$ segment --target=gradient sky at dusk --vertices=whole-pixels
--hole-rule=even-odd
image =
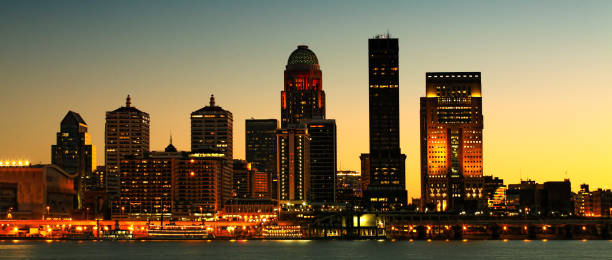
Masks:
[[[358,154],[368,151],[367,38],[388,31],[400,42],[400,67],[401,147],[406,156],[407,187],[411,197],[419,196],[419,98],[425,94],[425,71],[481,71],[483,81],[484,145],[485,174],[499,176],[510,184],[529,177],[538,181],[571,179],[574,189],[585,181],[595,187],[612,187],[612,80],[612,1],[365,1],[143,1],[3,1],[0,8],[0,160],[16,158],[48,163],[60,122],[68,110],[79,112],[87,122],[98,152],[98,163],[103,165],[105,112],[123,105],[127,94],[131,94],[133,105],[151,115],[151,148],[158,151],[167,145],[170,132],[178,149],[189,150],[189,113],[207,105],[210,94],[214,93],[218,104],[234,114],[234,153],[236,158],[244,158],[244,120],[248,118],[279,118],[284,66],[290,53],[300,44],[308,44],[317,55],[323,72],[323,85],[327,98],[327,117],[336,119],[338,126],[338,161],[342,169],[360,170]]]

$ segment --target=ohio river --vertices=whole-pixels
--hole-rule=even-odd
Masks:
[[[506,241],[500,240],[478,241],[394,241],[310,241],[306,240],[284,241],[137,241],[22,241],[0,240],[0,259],[131,259],[256,259],[367,259],[384,260],[397,259],[567,259],[612,259],[612,241],[604,240],[581,241],[577,240],[560,240]]]

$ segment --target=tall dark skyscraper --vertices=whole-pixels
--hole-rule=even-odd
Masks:
[[[132,106],[131,98],[128,94],[126,101],[126,105],[115,110],[106,112],[105,139],[105,153],[106,179],[107,191],[111,199],[118,199],[120,191],[120,161],[127,156],[138,158],[143,158],[144,154],[149,151],[150,135],[149,127],[150,125],[150,115]]]
[[[209,105],[191,113],[191,148],[192,152],[197,152],[203,150],[213,150],[218,151],[226,155],[226,158],[231,161],[233,158],[233,120],[232,113],[215,104],[215,100],[213,95],[211,95]]]
[[[245,123],[246,137],[245,147],[246,161],[252,163],[253,165],[258,171],[266,173],[269,186],[267,192],[276,200],[278,179],[276,172],[276,131],[278,127],[278,121],[275,119],[247,119]]]
[[[337,165],[336,124],[335,120],[330,119],[308,120],[307,127],[311,139],[310,144],[310,194],[309,201],[314,202],[335,202],[336,194],[336,175]]]
[[[95,146],[91,144],[91,137],[89,133],[87,124],[79,114],[70,110],[60,123],[60,132],[57,133],[57,144],[52,146],[52,163],[58,166],[68,173],[72,175],[76,174],[77,177],[74,182],[75,189],[77,192],[77,202],[76,206],[80,207],[83,194],[89,179],[93,181],[92,173],[96,167],[96,153]]]
[[[420,101],[421,143],[421,199],[422,203],[421,208],[430,210],[443,211],[474,210],[484,206],[486,202],[483,191],[483,165],[482,134],[483,126],[481,84],[481,72],[445,72],[443,73],[426,73],[426,97],[422,97]]]
[[[394,210],[406,206],[407,200],[407,193],[405,189],[405,155],[401,154],[400,145],[399,118],[399,85],[398,38],[389,38],[389,35],[380,35],[368,41],[369,55],[369,119],[370,141],[370,183],[364,197],[371,208],[382,210]]]
[[[314,52],[309,49],[307,45],[300,45],[296,50],[292,52],[288,60],[284,74],[284,89],[281,93],[281,127],[285,128],[291,125],[296,126],[300,124],[303,119],[325,119],[325,94],[322,88],[322,73],[319,66],[318,60]]]

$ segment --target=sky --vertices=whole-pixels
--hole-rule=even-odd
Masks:
[[[133,105],[151,115],[151,150],[163,150],[172,134],[174,145],[180,150],[190,150],[189,114],[208,104],[210,95],[214,94],[218,105],[232,112],[234,117],[234,158],[244,158],[244,120],[250,118],[280,118],[280,92],[283,87],[283,73],[289,54],[300,44],[308,44],[319,59],[327,101],[327,118],[336,119],[338,130],[338,164],[341,169],[360,170],[359,154],[368,152],[368,108],[367,39],[387,31],[399,40],[401,148],[406,155],[406,180],[410,198],[420,195],[419,136],[419,98],[425,94],[425,72],[482,71],[484,130],[484,174],[502,177],[507,184],[530,178],[539,182],[570,178],[575,191],[581,183],[590,183],[592,188],[612,186],[612,88],[610,78],[612,72],[612,1],[3,1],[0,5],[0,149],[0,159],[28,159],[35,163],[49,163],[52,145],[61,120],[69,109],[80,113],[87,123],[98,152],[98,164],[104,165],[104,114],[125,104],[125,97],[130,93]]]

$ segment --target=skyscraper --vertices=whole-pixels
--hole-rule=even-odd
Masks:
[[[481,72],[445,72],[443,73],[426,73],[426,97],[422,97],[420,101],[421,143],[421,196],[422,209],[441,211],[474,210],[480,207],[485,199],[483,188],[482,132],[483,128],[481,85]]]
[[[89,180],[93,180],[92,172],[96,169],[96,153],[95,146],[91,144],[91,137],[89,133],[87,124],[79,114],[70,110],[60,123],[60,132],[57,133],[57,144],[52,146],[52,163],[60,167],[69,174],[76,175],[74,183],[74,187],[77,194],[77,200],[75,206],[81,208],[81,202],[84,191]]]
[[[336,175],[337,165],[336,124],[335,120],[329,119],[314,119],[307,122],[308,133],[310,136],[310,189],[309,201],[314,202],[335,202],[336,196]]]
[[[105,139],[105,158],[107,191],[111,199],[119,199],[120,185],[120,162],[124,157],[131,156],[135,158],[142,158],[145,152],[149,152],[150,134],[149,130],[150,122],[149,114],[142,111],[132,106],[131,102],[131,98],[128,94],[126,101],[126,105],[113,111],[106,112]]]
[[[222,162],[220,171],[218,171],[217,182],[217,202],[216,206],[219,210],[224,204],[224,203],[232,198],[232,191],[233,181],[232,177],[233,167],[233,117],[232,113],[215,104],[215,100],[214,95],[211,95],[209,105],[191,113],[191,144],[192,156],[204,155],[206,157],[224,155],[219,158]]]
[[[291,125],[296,126],[300,124],[303,119],[325,119],[325,94],[322,88],[322,75],[316,55],[305,45],[299,45],[297,49],[292,52],[288,60],[284,74],[284,89],[281,93],[281,127],[285,128]]]
[[[192,152],[196,152],[209,149],[218,151],[226,155],[226,158],[230,160],[230,164],[233,157],[233,118],[231,112],[223,109],[223,108],[215,105],[214,95],[211,95],[209,105],[191,113],[191,148]]]
[[[277,170],[279,178],[278,182],[279,190],[278,188],[279,195],[277,196],[279,200],[292,201],[306,201],[310,186],[310,138],[307,129],[295,128],[284,128],[277,130]]]
[[[399,80],[398,57],[398,38],[391,38],[387,35],[378,35],[368,41],[369,55],[369,120],[370,142],[370,183],[364,197],[371,208],[382,210],[395,210],[407,205],[407,193],[405,189],[405,156],[401,152],[400,146],[399,119]]]
[[[247,119],[245,124],[246,136],[245,134],[246,161],[252,163],[255,168],[260,172],[267,174],[268,186],[267,193],[271,195],[273,199],[276,199],[278,179],[276,172],[276,131],[278,127],[278,121],[275,119]]]

